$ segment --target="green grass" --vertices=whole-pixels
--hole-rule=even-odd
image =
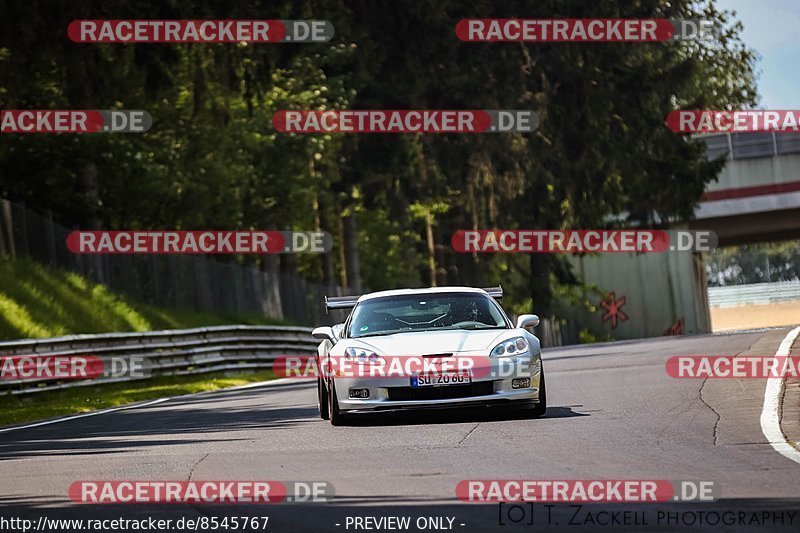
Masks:
[[[258,315],[205,313],[180,309],[160,308],[132,301],[125,297],[114,293],[104,286],[94,283],[75,273],[47,268],[31,260],[14,260],[4,257],[0,262],[0,340],[50,337],[78,333],[88,333],[142,331],[230,324],[286,324],[281,321]]]
[[[22,259],[14,260],[7,257],[0,259],[0,340],[50,337],[70,334],[159,330],[231,324],[287,324],[285,322],[258,315],[198,312],[182,309],[161,308],[133,301],[74,273],[48,268],[34,261]],[[167,376],[132,382],[81,387],[16,396],[0,394],[0,425],[14,424],[109,408],[150,399],[214,390],[276,378],[271,370],[226,375],[221,372],[188,376]]]
[[[50,391],[19,396],[0,396],[2,407],[0,411],[0,426],[27,422],[110,408],[140,401],[221,389],[249,383],[274,379],[276,375],[270,370],[226,375],[222,372],[185,376],[163,376],[137,382],[78,387],[56,391]]]

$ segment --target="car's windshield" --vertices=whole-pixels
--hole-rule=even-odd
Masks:
[[[348,337],[352,338],[415,331],[423,331],[457,329],[495,329],[507,327],[507,322],[498,305],[488,296],[475,293],[429,293],[427,294],[394,296],[371,299],[359,303],[354,309],[348,330]]]

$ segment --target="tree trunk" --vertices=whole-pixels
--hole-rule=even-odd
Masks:
[[[322,283],[329,288],[335,284],[333,258],[333,249],[330,252],[322,254]],[[330,234],[330,226],[328,223],[328,216],[323,207],[321,207],[319,211],[319,231],[326,231]]]
[[[84,162],[81,166],[79,171],[80,181],[84,195],[84,201],[87,208],[86,212],[88,216],[87,221],[89,229],[97,231],[101,229],[102,225],[98,212],[98,208],[100,200],[97,165],[93,162]],[[92,268],[95,273],[97,282],[103,283],[107,282],[105,273],[103,257],[99,255],[88,258]]]
[[[355,212],[351,209],[349,215],[343,217],[343,241],[347,278],[347,287],[354,293],[359,295],[362,291],[362,286],[360,270],[360,258],[358,246],[358,233],[357,222]]]
[[[297,263],[296,254],[290,253],[278,254],[280,265],[280,273],[287,276],[293,277],[297,277]]]
[[[348,287],[348,275],[345,255],[344,222],[343,217],[338,217],[338,238],[339,244],[338,248],[339,262],[339,267],[340,285],[344,288]]]
[[[435,247],[435,253],[436,263],[438,266],[436,271],[437,283],[440,286],[453,285],[453,278],[455,277],[457,270],[454,265],[450,262],[447,253],[448,245],[440,244]],[[447,242],[447,238],[443,233],[443,229],[441,225],[437,225],[434,229],[434,237],[437,242],[442,243]]]
[[[553,297],[550,276],[552,269],[552,257],[546,253],[533,253],[529,255],[530,261],[529,293],[532,299],[532,311],[542,318],[550,318],[552,311],[552,303]]]
[[[334,285],[334,252],[332,250],[326,253],[321,254],[322,282],[326,287]],[[331,230],[328,215],[322,199],[317,197],[318,231],[325,231],[331,234]]]
[[[281,295],[280,272],[280,256],[277,254],[267,254],[262,256],[261,269],[264,273],[265,283],[265,292],[262,308],[264,315],[278,318],[284,318]]]
[[[428,214],[425,218],[426,230],[426,236],[428,255],[429,283],[431,287],[437,287],[436,271],[435,248],[435,244],[433,230],[432,215]]]

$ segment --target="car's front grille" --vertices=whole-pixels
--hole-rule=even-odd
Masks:
[[[493,381],[483,381],[462,385],[452,385],[428,387],[392,387],[388,388],[388,399],[391,401],[408,401],[449,399],[466,398],[474,396],[480,396],[492,394],[493,390]]]

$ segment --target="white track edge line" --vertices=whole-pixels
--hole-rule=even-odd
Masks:
[[[167,397],[168,398],[161,398],[148,402],[128,405],[102,410],[58,418],[30,424],[0,429],[0,433],[4,433],[19,430],[43,426],[67,421],[77,419],[100,415],[123,410],[149,406],[169,400],[171,398]]]
[[[4,433],[19,430],[32,428],[59,423],[82,418],[101,415],[113,412],[150,406],[171,400],[180,399],[209,394],[227,392],[232,392],[270,385],[278,385],[296,381],[294,378],[283,378],[279,379],[252,383],[234,387],[205,391],[172,397],[165,397],[142,403],[131,404],[118,407],[63,417],[29,424],[4,428],[0,428],[0,433]]]
[[[800,451],[788,442],[780,426],[780,414],[785,381],[783,377],[772,377],[767,379],[763,406],[760,421],[762,431],[771,446],[782,455],[793,461],[800,463]],[[786,367],[789,363],[788,357],[791,351],[792,346],[800,334],[800,325],[789,332],[781,343],[775,355],[777,357],[787,357],[781,374],[785,374]]]

